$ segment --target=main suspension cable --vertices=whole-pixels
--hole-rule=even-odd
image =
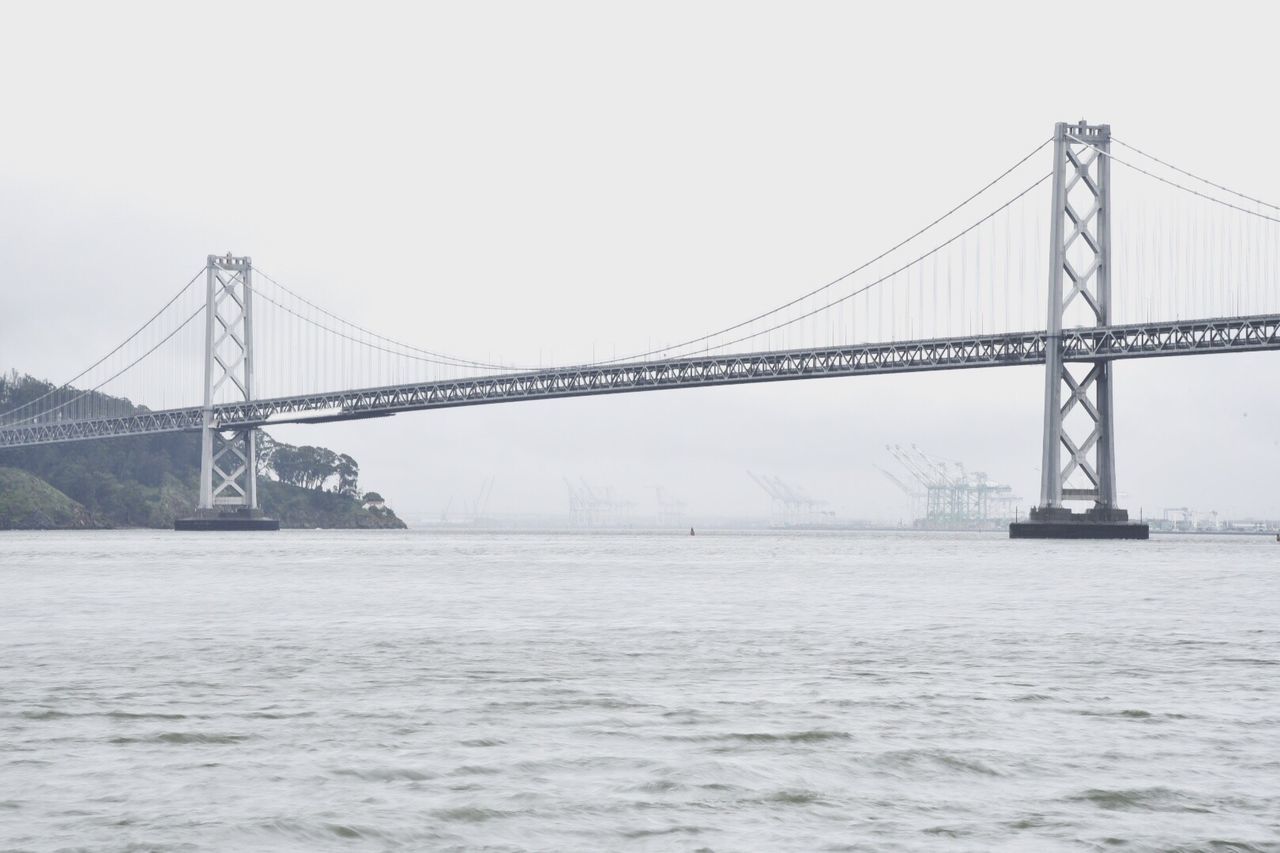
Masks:
[[[718,349],[749,340],[794,324],[829,309],[880,285],[924,260],[928,259],[985,223],[1024,197],[1053,175],[1050,171],[980,219],[955,234],[943,242],[891,272],[831,302],[804,314],[762,330],[717,345],[712,349]],[[318,329],[361,344],[371,349],[399,356],[414,361],[421,361],[454,368],[460,365],[440,361],[435,357],[415,355],[379,346],[356,338],[301,314],[282,304],[263,292],[257,291],[254,296],[260,297],[306,323]],[[670,348],[653,350],[646,354],[665,353],[681,345],[676,345]],[[591,363],[597,365],[623,362],[623,358]],[[567,365],[560,368],[536,368],[540,370],[555,370],[589,365]],[[535,370],[535,368],[508,368],[512,370]]]
[[[363,331],[375,338],[412,351],[394,350],[360,339],[306,316],[283,304],[260,290],[254,290],[254,297],[263,299],[305,323],[317,329],[361,345],[372,350],[393,355],[413,361],[423,362],[445,367],[480,367],[510,371],[533,370],[537,368],[464,361],[451,361],[449,356],[445,356],[400,343],[375,333],[368,332],[331,314],[324,312],[344,325]],[[418,356],[412,353],[425,353]]]
[[[909,236],[879,254],[847,272],[818,287],[779,306],[720,330],[667,347],[605,360],[596,363],[605,364],[636,360],[705,342],[712,339],[739,329],[785,310],[842,282],[867,268],[911,242],[954,214],[982,195],[1029,160],[1053,140],[1049,137],[992,180],[941,215]],[[812,316],[816,311],[803,316]],[[781,325],[790,325],[790,321]]]
[[[1112,135],[1111,140],[1138,154],[1177,172],[1191,178],[1228,193],[1263,206],[1280,211],[1280,206],[1237,191],[1174,165],[1131,145]]]
[[[1053,173],[1049,172],[1044,175],[1003,204],[972,224],[936,246],[893,271],[825,305],[771,327],[716,345],[711,349],[719,349],[749,340],[796,323],[827,310],[832,306],[838,305],[874,288],[939,252],[985,223],[1024,197],[1051,177]],[[655,350],[654,353],[668,352],[670,350]]]
[[[35,404],[59,391],[64,390],[96,368],[118,352],[135,339],[181,297],[205,272],[205,267],[201,267],[198,272],[158,311],[124,341],[98,360],[75,376],[61,385],[53,388],[39,397],[4,412],[0,412],[0,419]]]
[[[1112,161],[1120,164],[1172,187],[1242,213],[1272,222],[1280,223],[1280,218],[1270,216],[1232,203],[1186,186],[1119,158],[1089,142],[1081,139],[1071,134],[1067,134],[1068,138],[1077,143],[1092,149],[1100,155],[1108,157]]]
[[[58,411],[99,390],[107,384],[130,370],[174,337],[194,319],[206,310],[206,305],[202,304],[179,325],[145,352],[117,372],[103,380],[93,387],[82,391],[74,397],[61,403],[53,408],[45,410],[17,421],[8,426],[15,426],[34,421],[42,416]]]
[[[432,351],[398,341],[355,324],[333,313],[309,300],[282,284],[256,266],[253,271],[287,294],[328,317],[357,331],[401,349],[420,353],[427,358],[419,359],[447,366],[508,370],[519,369],[513,366],[473,360]],[[311,322],[306,318],[258,291],[255,295],[261,295],[273,304],[301,319]],[[336,334],[341,333],[313,322],[317,327]],[[373,346],[358,339],[343,335],[346,339]],[[374,347],[386,353],[395,351]]]
[[[589,362],[593,364],[612,364],[639,360],[654,355],[693,346],[732,332],[786,310],[839,284],[902,248],[955,214],[977,199],[1036,155],[1051,141],[1049,137],[969,196],[905,238],[849,271],[808,292],[764,312],[716,331],[665,347]],[[420,353],[423,357],[410,356],[406,353],[375,346],[318,323],[265,296],[276,306],[317,327],[378,350],[440,365],[503,370],[530,370],[536,368],[523,366],[498,364],[462,358],[427,350],[392,339],[352,323],[303,297],[282,284],[255,266],[257,273],[286,293],[334,320],[353,329],[404,350]],[[787,321],[774,328],[790,325],[793,321]],[[817,310],[802,316],[813,316]]]

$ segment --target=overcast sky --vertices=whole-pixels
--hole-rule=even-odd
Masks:
[[[1273,102],[1275,21],[1269,5],[1217,3],[1186,15],[1179,4],[1112,4],[1069,16],[1060,4],[560,3],[348,4],[7,4],[0,15],[0,364],[60,381],[115,344],[216,252],[234,251],[344,317],[428,348],[484,356],[571,358],[699,334],[777,304],[846,270],[930,219],[1051,134],[1054,121],[1086,118],[1262,198],[1280,198]],[[359,459],[365,483],[407,513],[437,513],[496,475],[494,510],[565,510],[564,475],[607,485],[645,507],[659,484],[701,513],[765,512],[769,504],[744,471],[773,472],[832,502],[844,515],[905,518],[907,503],[877,471],[888,443],[914,444],[1010,483],[1032,504],[1037,495],[1043,370],[1024,368],[800,382],[490,406],[276,431],[283,440],[330,445]],[[1280,407],[1273,392],[1280,354],[1154,360],[1116,365],[1119,488],[1132,512],[1180,506],[1277,518]]]

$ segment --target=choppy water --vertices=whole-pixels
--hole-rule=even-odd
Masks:
[[[1148,543],[1015,543],[994,535],[831,534],[637,535],[292,532],[231,536],[150,532],[0,534],[0,850],[720,850],[1280,850],[1280,545],[1261,538],[1161,538]]]

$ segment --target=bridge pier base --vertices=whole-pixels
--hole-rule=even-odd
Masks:
[[[1098,506],[1081,513],[1072,512],[1068,507],[1032,507],[1028,521],[1010,523],[1010,539],[1121,539],[1144,540],[1149,539],[1149,527],[1146,523],[1129,521],[1127,510]]]
[[[175,520],[174,531],[278,531],[280,526],[279,520],[264,516],[261,511],[244,508],[235,508],[228,510],[198,510],[195,516],[188,518]]]

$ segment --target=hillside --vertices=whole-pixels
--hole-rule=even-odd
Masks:
[[[81,505],[40,479],[24,471],[0,466],[0,530],[25,529],[85,529],[99,526]]]
[[[259,501],[266,515],[281,520],[281,527],[309,529],[319,528],[334,529],[403,529],[407,526],[389,509],[365,509],[360,501],[332,491],[318,491],[272,480],[265,480],[259,483]]]
[[[188,433],[169,433],[0,450],[0,466],[12,473],[0,480],[0,527],[38,529],[100,527],[172,527],[174,520],[194,513],[199,477],[199,435]],[[358,484],[359,466],[353,458],[322,447],[286,445],[259,431],[259,502],[265,514],[279,519],[282,526],[300,528],[404,528],[404,523],[389,509],[364,509]],[[46,392],[51,385],[13,374],[0,377],[0,413]]]

